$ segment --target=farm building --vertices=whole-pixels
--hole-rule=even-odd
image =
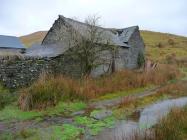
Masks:
[[[111,63],[115,61],[115,70],[120,70],[128,68],[129,69],[133,69],[138,67],[138,56],[141,54],[145,55],[144,54],[144,44],[143,40],[140,35],[139,28],[138,26],[132,26],[134,27],[130,27],[121,29],[111,29],[99,27],[97,27],[99,32],[102,32],[101,41],[98,43],[102,45],[101,46],[106,43],[109,39],[110,44],[108,45],[112,45],[117,48],[117,51],[115,56],[115,60],[113,60],[112,55],[108,52],[103,53],[101,57],[105,57],[107,61],[103,64],[99,66],[92,71],[92,75],[95,76],[101,75],[105,73],[106,72],[111,71]],[[67,50],[69,46],[69,37],[68,39],[70,33],[69,31],[75,30],[78,34],[78,36],[82,36],[83,38],[87,38],[88,34],[87,33],[88,27],[89,25],[72,19],[66,18],[65,17],[60,15],[58,19],[55,22],[47,34],[42,43],[43,47],[53,44],[58,44],[64,48],[64,50]],[[77,60],[72,60],[72,63],[68,62],[64,67],[64,69],[73,69],[77,72],[79,68],[75,64],[73,68],[73,62],[78,63]],[[71,66],[69,65],[72,64]]]
[[[72,42],[69,37],[70,33],[69,31],[76,31],[77,35],[85,39],[87,39],[86,31],[89,25],[75,20],[59,16],[43,40],[41,44],[35,45],[30,48],[25,49],[24,54],[23,51],[24,48],[17,37],[12,37],[0,36],[0,50],[4,51],[5,50],[12,52],[16,55],[16,52],[21,53],[22,57],[18,59],[14,60],[10,60],[2,59],[0,65],[0,78],[2,83],[6,86],[12,88],[22,87],[30,84],[34,81],[38,79],[39,75],[44,72],[51,73],[55,75],[61,74],[73,77],[80,77],[83,73],[81,67],[81,61],[71,55],[72,48],[76,47]],[[110,73],[113,68],[110,64],[114,64],[115,71],[126,69],[133,69],[138,67],[138,58],[140,54],[144,55],[144,43],[140,35],[139,28],[138,26],[131,27],[120,29],[111,29],[107,28],[97,27],[96,28],[103,33],[101,37],[101,41],[96,44],[101,47],[107,43],[115,48],[115,57],[108,51],[101,52],[98,56],[105,59],[104,63],[100,64],[92,70],[90,74],[94,77],[102,75],[106,73]],[[72,43],[71,48],[69,43]]]

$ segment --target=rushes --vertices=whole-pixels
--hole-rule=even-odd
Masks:
[[[21,109],[24,110],[41,109],[45,108],[49,106],[54,106],[61,100],[80,100],[87,101],[109,93],[122,91],[131,89],[138,88],[153,84],[158,85],[162,84],[168,81],[176,78],[180,75],[178,70],[175,67],[167,65],[159,65],[156,69],[145,72],[140,72],[131,70],[120,71],[108,76],[100,77],[95,79],[88,77],[78,80],[73,79],[68,77],[64,77],[62,74],[56,77],[49,75],[44,74],[40,76],[39,80],[29,87],[21,91],[21,94],[18,102]]]

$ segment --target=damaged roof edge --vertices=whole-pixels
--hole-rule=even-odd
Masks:
[[[138,29],[139,31],[139,26],[137,25],[133,26],[132,26],[124,28],[105,28],[100,26],[96,26],[96,27],[106,30],[114,31],[123,30],[133,30]],[[69,21],[74,22],[85,25],[89,25],[88,24],[74,19],[64,17],[63,15],[59,15],[59,19],[64,19]]]
[[[109,34],[113,35],[112,36],[111,40],[113,41],[113,45],[116,45],[125,47],[129,47],[128,44],[129,40],[133,34],[136,30],[139,30],[139,26],[133,26],[125,28],[118,29],[112,28],[105,28],[97,26],[96,27],[98,28]],[[62,15],[59,15],[59,19],[63,20],[63,21],[67,22],[72,25],[73,24],[77,24],[78,27],[80,27],[80,31],[82,26],[88,26],[88,24],[73,19],[67,18]]]

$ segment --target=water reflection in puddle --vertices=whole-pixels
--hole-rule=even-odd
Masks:
[[[131,120],[125,121],[120,121],[116,123],[116,127],[113,129],[107,129],[96,137],[92,139],[97,140],[127,140],[131,137],[134,132],[138,132],[139,131],[144,132],[145,129],[148,128],[152,127],[155,123],[156,124],[159,119],[167,115],[171,109],[171,108],[176,107],[182,107],[186,105],[187,105],[187,97],[183,97],[183,98],[174,99],[162,101],[144,108],[142,112],[133,114]]]

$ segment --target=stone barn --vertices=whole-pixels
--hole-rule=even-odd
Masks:
[[[46,72],[51,73],[57,75],[62,74],[74,77],[78,77],[82,76],[82,72],[80,66],[80,61],[71,56],[71,51],[72,49],[69,45],[69,30],[74,30],[79,33],[80,36],[86,38],[85,31],[89,25],[84,23],[61,16],[59,16],[43,40],[41,45],[35,45],[30,48],[26,49],[24,53],[22,52],[23,57],[12,60],[4,59],[0,59],[0,78],[2,83],[6,86],[10,88],[15,88],[30,85],[33,81],[37,80],[39,76],[42,72]],[[112,29],[97,27],[101,31],[104,33],[102,40],[99,45],[105,44],[109,36],[110,40],[109,44],[117,48],[115,58],[108,52],[101,53],[100,56],[107,58],[105,63],[100,65],[91,71],[91,76],[98,76],[106,73],[111,72],[111,63],[115,62],[115,69],[116,71],[124,69],[133,69],[138,67],[138,58],[139,54],[144,54],[144,43],[140,35],[139,28],[138,26],[134,26],[129,28],[117,29]],[[23,47],[16,37],[11,40],[10,44],[1,40],[2,36],[0,38],[0,51],[4,49],[10,48],[19,52],[23,49]]]
[[[144,44],[143,40],[140,35],[139,28],[138,26],[132,26],[134,27],[130,27],[121,29],[112,29],[97,27],[99,31],[103,32],[101,44],[104,44],[108,38],[110,41],[110,45],[112,45],[118,49],[116,49],[117,51],[115,57],[114,64],[115,62],[115,70],[120,70],[128,68],[129,69],[133,69],[138,67],[138,57],[140,54],[144,55]],[[69,28],[71,28],[71,30],[77,30],[75,31],[79,33],[79,35],[85,38],[87,37],[86,31],[88,27],[89,26],[85,23],[80,22],[72,19],[66,18],[65,17],[60,15],[51,28],[48,32],[42,43],[43,46],[53,44],[64,44],[62,45],[64,48],[68,48],[68,40]],[[111,70],[112,57],[110,53],[106,53],[101,54],[102,56],[100,57],[104,57],[108,58],[106,63],[97,67],[97,68],[92,71],[92,75],[95,76],[101,75]],[[77,72],[79,67],[76,66],[76,64],[74,68],[70,65],[70,59],[65,66],[64,69],[68,69],[72,70],[73,69]],[[77,60],[72,60],[71,64],[74,62],[78,64]],[[66,54],[68,51],[64,53]]]

